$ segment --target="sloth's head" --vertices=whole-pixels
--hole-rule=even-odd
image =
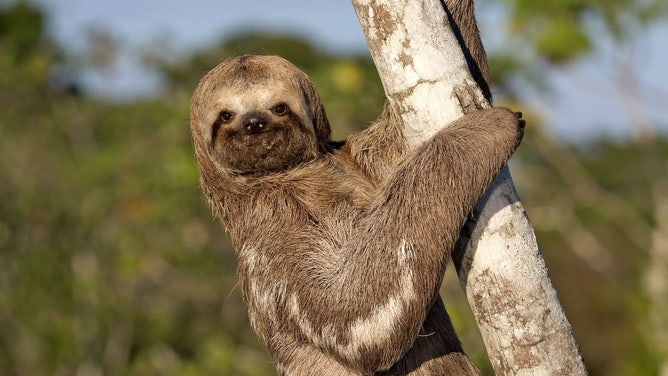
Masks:
[[[287,60],[276,56],[246,55],[226,60],[213,69],[201,80],[192,98],[190,123],[198,159],[208,159],[219,167],[242,173],[261,173],[285,170],[315,158],[326,150],[330,135],[330,127],[322,104],[312,83],[306,75]]]

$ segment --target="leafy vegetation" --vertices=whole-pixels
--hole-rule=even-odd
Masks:
[[[249,327],[236,286],[234,252],[200,197],[187,120],[189,96],[201,74],[226,56],[249,52],[280,53],[308,71],[322,94],[338,139],[366,124],[380,112],[384,97],[372,63],[363,57],[329,55],[295,37],[242,34],[179,62],[155,61],[169,87],[158,96],[126,103],[109,102],[87,96],[75,85],[55,85],[54,72],[67,61],[67,55],[43,34],[44,15],[22,2],[0,9],[0,151],[0,369],[7,375],[269,375],[274,370]],[[538,116],[530,117],[526,140],[511,166],[524,204],[533,222],[554,282],[592,375],[657,375],[667,345],[657,341],[653,299],[645,284],[656,231],[664,231],[656,202],[667,197],[657,184],[665,179],[668,143],[665,135],[636,141],[599,140],[576,147],[561,144],[542,132]],[[446,301],[466,346],[483,370],[490,373],[476,330],[456,282],[451,281],[445,286]],[[581,51],[554,52],[550,59],[561,60]],[[592,40],[584,38],[572,48],[586,48]],[[508,59],[508,66],[521,67]]]

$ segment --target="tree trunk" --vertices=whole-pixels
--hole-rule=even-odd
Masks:
[[[534,375],[585,375],[585,369],[570,327],[552,286],[532,228],[518,197],[508,170],[504,168],[477,206],[473,215],[478,220],[467,228],[471,241],[461,241],[461,253],[456,262],[461,282],[473,311],[495,372],[499,375],[529,374]],[[461,48],[451,29],[442,3],[437,0],[403,2],[396,0],[352,0],[390,104],[404,123],[403,132],[412,148],[426,141],[440,129],[463,115],[463,109],[472,106],[485,109],[490,105],[470,74]]]

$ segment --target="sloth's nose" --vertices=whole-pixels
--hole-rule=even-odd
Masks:
[[[264,131],[267,125],[267,121],[264,117],[258,116],[249,116],[244,119],[243,126],[245,131],[249,134],[256,134]]]

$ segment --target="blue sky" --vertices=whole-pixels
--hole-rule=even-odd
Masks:
[[[305,35],[317,42],[331,45],[336,49],[365,49],[364,39],[351,4],[347,1],[324,1],[290,0],[279,2],[263,0],[243,0],[239,1],[217,0],[163,0],[159,1],[147,0],[33,0],[52,14],[52,29],[57,37],[71,45],[81,46],[85,39],[85,32],[90,25],[114,32],[123,42],[138,43],[149,41],[157,36],[171,37],[179,47],[188,48],[206,45],[229,33],[244,29],[289,30]]]
[[[304,36],[320,45],[336,51],[365,51],[365,42],[351,4],[347,1],[285,0],[281,2],[262,0],[188,0],[33,0],[50,13],[49,31],[62,44],[74,51],[84,48],[86,41],[86,31],[93,27],[110,32],[129,51],[152,41],[166,39],[181,52],[203,47],[239,30],[250,29],[290,31]],[[628,50],[615,52],[610,43],[604,42],[602,52],[570,67],[552,70],[548,78],[554,89],[549,95],[527,91],[526,100],[544,114],[553,133],[570,140],[576,140],[599,134],[618,136],[629,133],[628,121],[629,116],[622,91],[616,81],[613,61],[617,57],[628,59],[635,66],[634,73],[641,84],[641,94],[648,118],[664,132],[668,131],[668,55],[665,44],[668,39],[668,23],[654,26]],[[107,95],[138,94],[152,90],[158,84],[157,77],[148,75],[140,69],[131,56],[125,56],[112,73],[87,75],[86,80],[98,93]],[[498,24],[498,9],[492,9],[486,4],[478,13],[483,39],[488,49],[500,45],[503,33],[493,32]]]

